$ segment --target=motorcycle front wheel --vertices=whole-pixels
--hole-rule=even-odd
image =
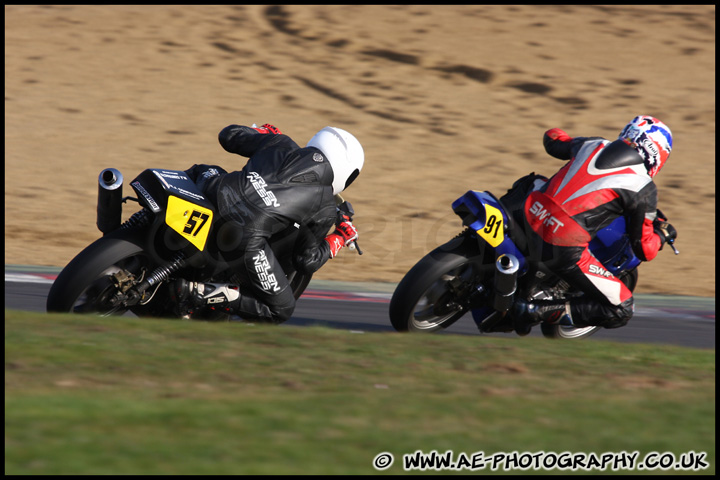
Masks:
[[[141,276],[150,268],[150,262],[141,247],[127,240],[120,238],[102,237],[80,252],[60,273],[49,291],[46,306],[48,312],[95,314],[104,316],[113,315],[120,315],[126,312],[127,308],[120,305],[115,305],[111,302],[118,290],[116,286],[118,276],[132,275]]]

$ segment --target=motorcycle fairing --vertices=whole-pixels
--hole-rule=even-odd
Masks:
[[[452,203],[453,210],[462,220],[464,224],[477,233],[477,235],[495,249],[496,257],[505,254],[511,254],[518,258],[520,263],[519,270],[522,275],[527,269],[525,257],[519,250],[513,241],[507,234],[509,226],[507,213],[501,204],[490,192],[470,190]]]
[[[146,169],[131,183],[131,187],[136,191],[142,204],[146,206],[156,213],[165,210],[165,222],[168,226],[201,251],[204,250],[212,223],[215,209],[211,203],[200,191],[194,182],[182,171],[159,169]]]
[[[178,197],[171,195],[168,199],[165,221],[168,226],[186,239],[201,251],[204,250],[213,217],[213,211]]]
[[[621,272],[633,269],[639,265],[642,261],[634,254],[629,239],[626,234],[626,221],[624,217],[620,216],[609,225],[603,229],[598,231],[596,237],[589,243],[589,248],[592,253],[613,275],[618,276]]]

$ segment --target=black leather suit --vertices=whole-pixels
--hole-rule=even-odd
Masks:
[[[228,221],[224,232],[218,235],[219,246],[236,270],[244,270],[243,275],[250,279],[253,292],[241,292],[239,307],[233,312],[247,320],[281,323],[289,319],[295,308],[295,299],[285,274],[267,240],[274,234],[293,226],[301,230],[302,252],[293,259],[298,270],[310,273],[317,271],[330,257],[330,247],[324,239],[334,225],[336,218],[336,206],[332,189],[333,172],[329,163],[320,150],[314,147],[300,148],[287,134],[261,133],[250,127],[229,124],[219,134],[219,141],[226,151],[250,158],[241,170],[229,173],[220,167],[211,165],[195,165],[186,172],[216,206],[220,219]]]

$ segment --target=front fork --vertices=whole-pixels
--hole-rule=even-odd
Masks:
[[[474,285],[471,279],[467,279],[457,275],[451,276],[447,274],[446,278],[440,278],[445,281],[446,290],[434,301],[433,314],[440,316],[445,315],[449,311],[461,308],[466,311],[470,309],[473,302]]]

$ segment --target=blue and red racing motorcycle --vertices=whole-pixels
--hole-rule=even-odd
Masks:
[[[529,259],[526,240],[522,227],[522,204],[539,176],[532,174],[518,181],[508,193],[499,199],[488,191],[469,191],[452,203],[452,209],[462,220],[465,229],[453,239],[431,251],[412,267],[397,286],[390,303],[389,312],[391,323],[397,331],[435,332],[448,327],[469,312],[481,333],[516,331],[509,313],[516,299],[521,298],[527,300],[567,299],[583,294],[555,275],[542,265]],[[590,250],[609,272],[618,278],[632,291],[637,285],[640,260],[634,253],[625,230],[625,218],[620,217],[599,232],[590,244]],[[540,323],[542,334],[549,338],[580,338],[590,336],[602,327],[595,326],[579,327],[572,325]],[[669,244],[677,255],[673,240]]]

